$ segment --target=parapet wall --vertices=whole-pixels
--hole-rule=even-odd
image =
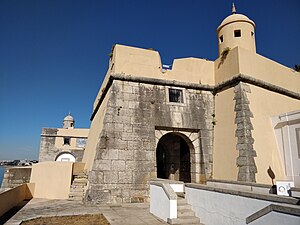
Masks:
[[[300,221],[300,208],[298,204],[299,199],[288,197],[278,196],[270,194],[264,194],[246,191],[242,191],[239,186],[236,190],[224,188],[212,187],[206,185],[190,184],[186,184],[185,187],[187,201],[195,212],[196,216],[200,218],[202,223],[209,225],[217,225],[221,224],[228,225],[240,225],[244,224],[267,225],[279,224],[290,225],[297,225]]]
[[[31,172],[32,168],[30,167],[12,167],[8,168],[5,168],[4,176],[0,190],[3,191],[19,186],[25,183],[29,183],[30,179]]]

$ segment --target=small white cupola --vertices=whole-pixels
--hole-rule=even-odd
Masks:
[[[217,33],[219,50],[219,57],[223,51],[228,48],[231,49],[238,46],[253,52],[256,52],[255,35],[254,36],[255,27],[255,23],[246,16],[241,14],[236,13],[236,8],[233,2],[232,9],[232,14],[225,18],[222,22],[217,29]]]
[[[63,128],[66,129],[73,129],[74,127],[75,121],[73,117],[72,117],[70,113],[64,118],[63,124]]]

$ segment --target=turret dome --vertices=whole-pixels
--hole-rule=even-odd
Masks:
[[[75,121],[73,117],[72,117],[70,113],[64,118],[63,124],[63,128],[67,129],[74,128],[74,125]]]
[[[230,15],[224,19],[217,29],[217,31],[218,33],[220,29],[226,25],[231,23],[238,22],[246,22],[252,24],[255,29],[255,23],[246,16],[242,14],[232,14]]]
[[[217,34],[219,45],[219,56],[221,56],[224,50],[232,49],[236,47],[240,47],[249,51],[256,53],[255,32],[255,23],[245,15],[236,13],[236,9],[233,3],[232,10],[232,14],[226,17],[221,23],[217,29]]]
[[[70,112],[64,119],[64,121],[74,121],[74,119],[71,115]]]

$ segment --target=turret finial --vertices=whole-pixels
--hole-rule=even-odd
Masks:
[[[232,14],[236,14],[236,10],[235,5],[236,4],[232,3]]]

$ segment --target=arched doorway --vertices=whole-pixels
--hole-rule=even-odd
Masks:
[[[75,156],[69,152],[62,152],[60,153],[59,153],[56,157],[55,161],[68,162],[75,162],[76,160]]]
[[[159,178],[177,180],[185,182],[191,182],[191,170],[190,153],[190,149],[187,142],[185,140],[180,134],[176,133],[168,133],[161,137],[157,145],[156,153],[157,173],[157,177]]]

